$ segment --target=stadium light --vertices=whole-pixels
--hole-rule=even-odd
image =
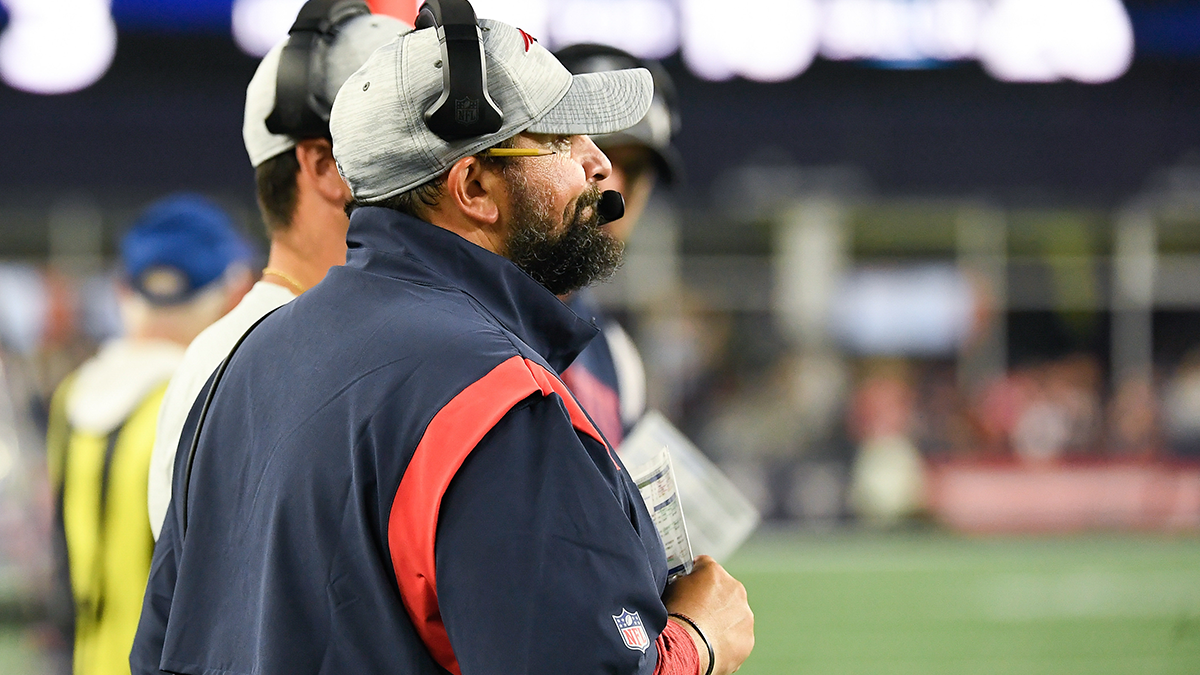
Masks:
[[[676,11],[671,0],[558,0],[552,3],[548,0],[477,0],[472,2],[478,17],[498,20],[517,26],[542,41],[543,45],[551,49],[582,43],[596,43],[614,46],[644,58],[663,58],[675,52],[680,45]]]
[[[555,11],[550,20],[549,35],[553,48],[580,43],[600,43],[610,45],[644,58],[659,59],[670,55],[679,49],[679,30],[677,24],[677,14],[672,3],[665,0],[561,0],[555,3]]]
[[[60,94],[73,92],[88,87],[100,79],[111,65],[116,49],[117,36],[108,0],[62,0],[52,3],[41,0],[2,0],[9,17],[7,26],[0,38],[0,77],[13,88],[37,94]]]
[[[478,17],[501,21],[520,28],[537,39],[548,43],[543,46],[549,46],[548,40],[550,9],[551,0],[471,0]]]
[[[241,49],[252,56],[262,57],[277,43],[287,37],[288,32],[305,0],[234,0],[232,7],[231,27],[234,39]]]
[[[874,0],[846,0],[839,2],[826,3],[823,19],[821,46],[822,55],[835,60],[849,60],[873,57],[877,40],[877,28],[874,15],[875,5],[880,4]]]
[[[977,0],[934,0],[919,7],[915,22],[913,40],[917,51],[929,57],[941,60],[955,60],[972,58],[976,54],[981,20],[987,7]]]
[[[736,3],[725,0],[682,0],[681,8],[682,55],[689,68],[700,77],[711,80],[724,80],[738,75],[758,81],[782,81],[799,75],[810,65],[817,52],[820,8],[815,0],[760,0],[755,9],[770,21],[730,20]]]
[[[829,59],[925,63],[977,59],[997,80],[1038,83],[1067,79],[1097,84],[1117,78],[1128,69],[1134,54],[1132,22],[1120,0],[759,0],[755,13],[769,20],[751,21],[736,0],[474,0],[477,15],[520,26],[552,49],[584,41],[613,45],[647,58],[662,58],[679,51],[693,73],[707,80],[725,80],[738,76],[757,81],[783,81],[804,73],[818,53]],[[10,18],[0,41],[0,78],[18,90],[50,94],[79,90],[97,81],[112,63],[118,35],[106,0],[0,0]],[[231,0],[230,28],[237,45],[245,52],[259,58],[285,36],[304,0]],[[374,10],[409,20],[420,0],[367,0]]]
[[[828,58],[836,60],[851,60],[862,59],[892,61],[956,60],[974,57],[981,19],[988,5],[987,0],[927,0],[919,3],[906,0],[827,0],[823,7],[821,53]]]
[[[1134,55],[1134,40],[1132,23],[1122,3],[1118,0],[1059,0],[1059,24],[1070,29],[1063,31],[1063,51],[1057,54],[1059,67],[1064,77],[1087,83],[1101,83],[1117,78],[1128,69]]]
[[[1000,80],[1018,82],[1044,82],[1066,79],[1089,83],[1101,83],[1117,78],[1127,70],[1132,60],[1134,48],[1132,24],[1120,0],[998,0],[984,21],[979,43],[979,57],[990,74]]]

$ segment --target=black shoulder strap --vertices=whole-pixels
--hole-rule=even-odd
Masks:
[[[272,310],[259,319],[247,329],[234,345],[227,356],[218,367],[207,392],[191,441],[184,469],[184,474],[181,493],[172,498],[178,501],[181,514],[181,521],[180,540],[186,535],[188,520],[188,502],[191,476],[199,443],[202,428],[215,394],[217,387],[234,355],[238,349],[250,334],[268,317],[280,308]]]

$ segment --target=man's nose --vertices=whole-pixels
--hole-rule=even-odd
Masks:
[[[597,182],[602,181],[610,176],[612,172],[612,165],[608,158],[592,140],[589,136],[581,135],[576,138],[574,151],[573,152],[579,159],[589,179]]]

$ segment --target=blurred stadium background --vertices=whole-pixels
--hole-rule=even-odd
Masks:
[[[728,565],[748,586],[758,619],[758,647],[741,672],[837,674],[1198,673],[1200,664],[1200,2],[1189,0],[765,0],[752,5],[710,0],[477,0],[477,12],[520,25],[551,47],[596,40],[664,61],[680,89],[686,183],[657,197],[630,245],[626,266],[599,294],[634,334],[650,372],[650,400],[723,467],[762,511],[766,524]],[[110,264],[116,240],[141,206],[168,191],[200,190],[230,209],[250,235],[263,239],[240,135],[243,93],[259,55],[285,32],[300,2],[283,0],[0,0],[0,364],[0,673],[60,673],[63,644],[46,625],[49,505],[42,443],[47,397],[59,380],[117,329]],[[378,11],[411,12],[413,1],[372,2]]]

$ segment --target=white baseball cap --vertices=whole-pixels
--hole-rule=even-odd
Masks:
[[[340,172],[359,202],[375,202],[403,193],[443,173],[455,162],[522,132],[571,135],[612,133],[633,126],[645,116],[653,97],[653,77],[643,68],[572,75],[558,60],[526,33],[501,22],[481,19],[478,23],[482,37],[489,95],[504,116],[497,132],[456,141],[445,141],[427,127],[423,116],[443,92],[442,56],[436,29],[428,28],[405,33],[378,49],[339,91],[329,119],[334,153]]]
[[[412,30],[411,26],[398,19],[383,15],[362,15],[349,20],[339,30],[327,51],[324,66],[325,95],[332,101],[344,81],[364,63],[374,51],[400,33]],[[265,161],[295,146],[298,138],[288,135],[273,134],[267,128],[265,121],[275,107],[277,77],[281,54],[286,43],[287,38],[273,47],[262,60],[247,88],[243,128],[244,143],[252,165],[256,167]]]

